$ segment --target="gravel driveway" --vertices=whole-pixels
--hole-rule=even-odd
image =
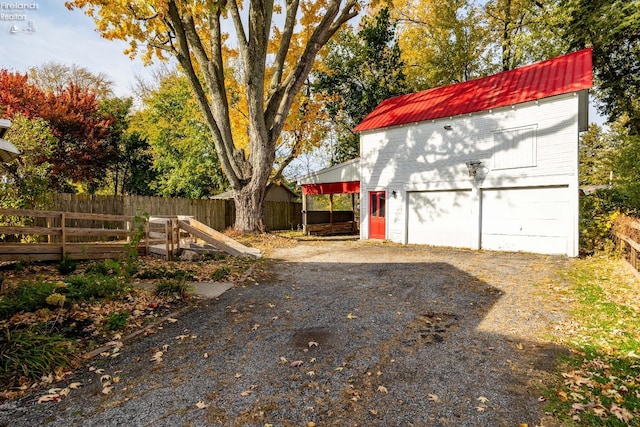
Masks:
[[[151,335],[126,345],[118,358],[97,360],[61,385],[78,381],[84,384],[59,402],[39,404],[33,399],[7,404],[0,408],[0,425],[105,426],[483,426],[554,425],[543,414],[539,385],[552,373],[559,350],[549,342],[564,317],[562,302],[545,299],[546,286],[563,286],[556,274],[572,262],[564,257],[459,250],[354,241],[303,242],[268,254],[274,260],[266,273],[236,286],[218,299],[207,301]],[[111,380],[111,393],[103,394],[102,383]]]

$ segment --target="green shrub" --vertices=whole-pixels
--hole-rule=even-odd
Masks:
[[[156,290],[155,290],[158,295],[170,295],[177,294],[183,297],[191,290],[191,286],[183,280],[169,279],[159,281],[156,285]]]
[[[615,189],[601,189],[589,195],[585,195],[581,197],[580,216],[580,253],[583,255],[590,255],[600,252],[610,252],[614,245],[611,238],[611,228],[615,219],[621,212],[633,216],[638,215],[638,209],[631,206],[629,200],[619,191]]]
[[[224,260],[227,258],[227,254],[223,252],[205,252],[201,254],[201,260],[204,261],[219,261]]]
[[[28,312],[32,312],[44,307],[48,306],[46,299],[58,289],[55,283],[42,280],[36,281],[24,281],[15,286],[10,287],[0,298],[0,318],[7,318],[22,311]]]
[[[217,281],[222,280],[228,277],[231,272],[230,268],[225,266],[217,269],[211,274],[210,278]]]
[[[140,279],[174,279],[188,281],[192,281],[196,279],[193,272],[189,270],[173,269],[168,269],[164,267],[157,267],[157,268],[145,270],[141,272],[137,273],[136,277]]]
[[[76,300],[105,299],[116,299],[121,298],[129,294],[132,289],[130,285],[121,278],[116,276],[105,276],[91,273],[91,274],[69,276],[66,280],[68,284],[67,291],[69,299]]]
[[[118,275],[122,274],[122,267],[119,261],[108,259],[101,262],[94,262],[90,264],[86,267],[85,273],[93,273],[99,275],[107,276],[112,275]]]
[[[77,261],[64,257],[61,262],[57,265],[57,269],[60,274],[65,276],[72,273],[77,269],[78,263]]]
[[[127,321],[130,315],[127,311],[123,311],[121,312],[115,312],[110,315],[107,320],[105,326],[107,330],[114,331],[118,331],[124,329],[127,323]]]
[[[73,366],[74,359],[76,349],[70,341],[64,339],[61,335],[48,333],[43,324],[24,330],[12,330],[6,327],[0,332],[0,377],[6,385],[15,386],[20,377],[27,377],[37,381],[43,376],[50,374],[60,367],[67,368]]]

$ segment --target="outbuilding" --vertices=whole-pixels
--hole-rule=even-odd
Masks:
[[[385,239],[405,244],[424,244],[479,249],[517,251],[578,256],[578,222],[579,200],[578,175],[578,134],[588,128],[588,89],[592,87],[591,49],[577,52],[483,78],[388,99],[375,108],[354,130],[360,133],[360,239]],[[300,179],[304,191],[306,180]]]

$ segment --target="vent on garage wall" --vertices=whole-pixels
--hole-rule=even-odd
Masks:
[[[531,125],[522,127],[498,130],[493,133],[494,144],[493,157],[493,169],[497,170],[530,167],[535,167],[537,159],[536,126]]]

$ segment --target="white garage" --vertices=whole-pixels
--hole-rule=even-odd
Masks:
[[[472,217],[471,190],[457,190],[455,191],[440,191],[408,192],[408,216],[407,220],[408,228],[408,244],[426,244],[440,246],[471,247]]]
[[[569,211],[569,195],[567,186],[556,186],[558,187],[491,189],[482,190],[481,227],[481,245],[482,249],[517,251],[525,251],[549,254],[567,254],[569,236],[572,231],[571,218]]]
[[[588,129],[588,91],[592,86],[592,53],[589,48],[490,76],[387,99],[380,104],[353,129],[360,134],[360,238],[365,239],[385,239],[404,244],[423,244],[493,250],[520,251],[577,256],[579,235],[578,156],[579,133]],[[378,205],[379,200],[385,200],[384,211]]]

